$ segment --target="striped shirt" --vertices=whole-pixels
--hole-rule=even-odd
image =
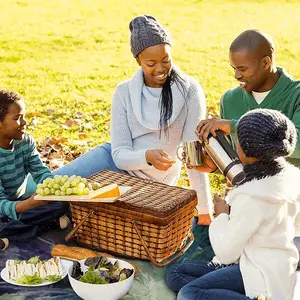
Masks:
[[[26,179],[29,172],[36,184],[41,183],[46,178],[52,176],[50,170],[45,166],[41,160],[35,145],[35,142],[32,136],[26,133],[23,140],[14,140],[12,149],[8,150],[0,148],[0,214],[3,214],[15,220],[18,218],[15,208],[16,204],[25,193],[27,180]]]

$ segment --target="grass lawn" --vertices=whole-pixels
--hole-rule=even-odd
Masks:
[[[300,35],[296,33],[300,27],[300,1],[252,1],[166,0],[162,1],[120,0],[53,0],[49,1],[33,0],[0,0],[0,87],[17,91],[23,95],[27,103],[29,130],[38,141],[43,141],[46,137],[65,138],[65,144],[75,151],[83,152],[96,145],[109,140],[110,103],[114,89],[119,82],[128,78],[136,71],[137,65],[130,52],[128,23],[137,14],[152,14],[173,33],[173,55],[175,63],[183,70],[200,81],[206,93],[209,113],[218,114],[219,99],[226,90],[236,85],[228,59],[228,49],[231,42],[242,31],[251,28],[257,28],[268,32],[274,39],[277,49],[277,62],[296,78],[300,78]]]

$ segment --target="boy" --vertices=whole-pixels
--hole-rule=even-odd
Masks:
[[[43,182],[44,179],[53,176],[50,171],[42,162],[37,151],[33,137],[26,132],[25,107],[24,100],[16,92],[0,90],[0,236],[8,238],[12,240],[26,240],[33,237],[42,231],[60,221],[61,228],[68,225],[63,223],[64,215],[68,210],[68,203],[38,201],[34,200],[34,196],[35,190],[27,184],[27,174],[31,174],[36,184]]]

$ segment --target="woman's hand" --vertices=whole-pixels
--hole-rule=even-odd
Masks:
[[[151,164],[157,169],[162,171],[166,171],[176,162],[169,154],[164,151],[160,149],[152,149],[146,151],[146,161]]]
[[[203,120],[199,123],[196,129],[196,134],[198,137],[201,143],[208,143],[208,135],[211,133],[215,138],[216,136],[216,130],[221,130],[225,135],[229,135],[231,132],[231,127],[230,129],[231,124],[231,120],[220,119],[212,118],[214,119],[209,119]]]
[[[216,217],[222,213],[230,214],[229,213],[230,207],[226,202],[226,201],[221,198],[218,194],[215,194],[214,197],[213,201],[215,214],[214,214]]]

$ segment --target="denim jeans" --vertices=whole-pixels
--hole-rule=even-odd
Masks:
[[[14,220],[4,215],[0,214],[0,237],[3,238],[5,237],[11,240],[20,241],[25,241],[50,228],[58,227],[57,220],[58,222],[59,217],[69,212],[69,204],[66,202],[53,202],[44,206],[34,208],[19,214],[18,216],[18,220]]]
[[[52,173],[55,175],[66,175],[70,176],[74,175],[83,177],[87,178],[92,175],[103,170],[111,170],[116,172],[128,174],[123,170],[118,169],[115,164],[112,157],[111,152],[111,143],[105,143],[85,153],[78,158],[65,165],[60,168],[53,171]],[[25,191],[29,193],[36,190],[36,185],[31,176],[29,174],[27,183],[28,191]]]
[[[179,292],[177,298],[179,300],[224,300],[245,300],[250,298],[245,296],[245,293],[243,281],[239,266],[235,265],[229,266],[222,268],[220,266],[198,261],[186,261],[182,263],[172,265],[167,271],[166,279],[168,287],[175,292]]]

